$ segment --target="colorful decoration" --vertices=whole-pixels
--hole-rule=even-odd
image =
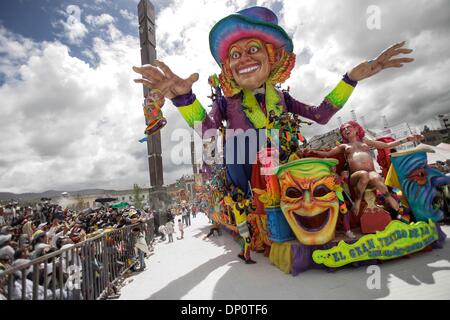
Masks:
[[[361,232],[364,234],[374,233],[377,231],[381,231],[385,229],[387,225],[391,222],[391,218],[390,214],[381,208],[376,205],[376,197],[374,191],[370,190],[365,191],[364,199],[368,207],[365,208],[360,220]]]
[[[331,104],[340,109],[341,108],[345,105],[352,93],[355,87],[343,81],[340,81],[336,88],[333,89],[333,90],[326,98]]]
[[[284,165],[280,167],[277,173],[280,182],[281,192],[281,208],[291,228],[299,241],[304,244],[309,245],[317,245],[324,244],[334,239],[336,225],[339,213],[339,199],[336,190],[340,187],[337,183],[338,179],[332,170],[333,167],[337,165],[338,161],[334,159],[305,158]]]
[[[258,226],[258,220],[260,215],[252,213],[248,215],[248,219],[247,220],[251,227],[251,238],[250,249],[254,251],[261,252],[263,252],[265,248],[264,247],[264,243],[260,233],[260,229]]]
[[[147,136],[139,140],[140,143],[143,143],[148,141],[148,137]]]
[[[262,239],[265,246],[269,249],[272,244],[272,242],[269,237],[267,215],[258,215],[257,224],[258,222],[258,228],[260,233],[261,239]]]
[[[377,157],[376,159],[382,170],[383,176],[384,177],[386,177],[391,164],[390,155],[391,154],[390,149],[378,149],[377,152]],[[387,136],[389,137],[382,137],[377,139],[377,141],[386,142],[384,143],[394,142],[395,140],[394,138]]]
[[[250,252],[251,237],[249,229],[247,223],[247,214],[250,204],[250,200],[246,199],[240,194],[235,193],[233,197],[227,196],[225,198],[225,203],[231,207],[234,215],[235,221],[239,234],[242,239],[242,248],[241,252],[238,256],[248,264],[252,264],[257,263],[251,259]]]
[[[417,221],[427,221],[430,219],[435,222],[440,221],[444,215],[442,209],[434,204],[439,202],[439,194],[437,188],[445,185],[450,184],[450,177],[446,176],[436,169],[430,167],[427,163],[427,152],[435,152],[431,148],[424,147],[402,152],[398,152],[391,155],[391,159],[393,166],[388,174],[387,183],[392,186],[397,186],[399,180],[401,188],[408,201],[410,207],[414,216]]]
[[[252,7],[240,11],[235,14],[230,15],[219,21],[213,28],[210,33],[209,40],[211,53],[220,67],[227,58],[229,53],[228,51],[231,45],[239,39],[252,38],[257,38],[272,44],[277,48],[284,47],[287,52],[293,53],[293,44],[291,39],[288,35],[278,24],[278,18],[273,12],[266,8],[262,7]]]
[[[313,151],[317,156],[329,157],[344,153],[351,173],[350,178],[350,186],[355,190],[355,196],[353,210],[355,214],[359,213],[361,202],[367,188],[372,188],[381,193],[385,198],[386,203],[395,210],[399,210],[399,204],[392,196],[386,186],[381,176],[376,172],[372,156],[370,152],[370,148],[385,149],[393,148],[402,144],[408,141],[417,141],[424,138],[419,135],[411,135],[405,140],[398,140],[388,143],[371,140],[365,137],[365,132],[361,125],[354,121],[343,124],[340,128],[340,132],[344,143],[329,151]]]
[[[195,101],[191,104],[183,107],[178,108],[179,111],[190,127],[194,127],[195,122],[200,123],[204,120],[206,116],[206,112],[198,100],[193,100]]]
[[[264,130],[268,127],[279,127],[278,120],[289,112],[315,121],[325,125],[350,96],[352,92],[342,82],[317,108],[300,102],[291,97],[288,91],[279,91],[275,85],[285,81],[296,64],[291,40],[277,23],[274,13],[267,8],[253,7],[229,16],[218,22],[210,34],[210,45],[212,53],[223,69],[218,78],[223,96],[214,91],[212,97],[214,103],[211,111],[208,115],[192,92],[172,98],[172,101],[188,124],[192,126],[199,121],[198,131],[201,135],[211,129],[219,129],[226,120],[227,129],[239,130],[260,129]],[[227,157],[239,153],[244,154],[250,163],[237,164],[235,159],[226,159],[228,181],[245,192],[246,196],[250,196],[249,182],[251,178],[252,163],[256,156],[253,152],[239,145],[239,151],[225,153]],[[281,161],[287,161],[293,147],[304,138],[293,129],[288,135],[292,145],[282,146]],[[217,76],[212,76],[208,80],[213,89],[217,92]],[[342,81],[352,87],[356,87],[356,82],[351,80],[346,76]],[[252,52],[249,63],[240,58],[245,52]],[[286,129],[290,129],[289,117],[284,116],[287,120]],[[234,24],[237,18],[242,28]],[[227,140],[224,145],[234,145]],[[256,99],[259,93],[264,99]],[[262,67],[252,70],[257,65]],[[253,37],[247,38],[250,33]]]
[[[292,261],[293,259],[292,247],[290,243],[273,243],[271,249],[269,258],[270,262],[276,266],[285,273],[287,274],[291,272]]]
[[[269,81],[266,85],[266,96],[265,101],[266,109],[266,113],[262,111],[259,104],[257,100],[251,91],[246,89],[243,90],[243,110],[247,117],[256,129],[265,128],[267,124],[268,120],[265,114],[273,114],[276,116],[280,116],[283,110],[283,106],[279,105],[280,101],[280,97],[273,86]]]
[[[299,149],[300,144],[305,144],[306,140],[299,131],[301,121],[296,120],[299,115],[320,124],[327,124],[333,115],[342,108],[349,99],[359,81],[370,77],[387,68],[410,62],[414,59],[392,59],[399,54],[412,52],[404,47],[404,43],[397,44],[386,50],[371,62],[364,61],[344,75],[336,87],[316,107],[298,101],[290,95],[289,90],[282,90],[279,86],[289,78],[296,61],[292,40],[282,27],[278,25],[278,19],[270,9],[262,7],[251,7],[223,18],[212,28],[209,38],[211,53],[221,69],[219,76],[211,76],[208,80],[212,90],[211,98],[213,103],[208,114],[191,89],[200,76],[195,73],[185,79],[178,76],[161,61],[155,61],[155,66],[145,66],[133,69],[143,77],[135,81],[149,87],[161,89],[178,109],[182,117],[203,137],[207,131],[228,129],[224,142],[225,177],[223,185],[214,185],[210,205],[223,212],[216,212],[215,219],[228,222],[236,228],[244,241],[240,258],[252,264],[249,247],[261,248],[261,243],[270,244],[269,236],[281,241],[289,238],[287,225],[300,242],[295,250],[284,250],[284,244],[273,243],[273,260],[283,264],[283,270],[289,271],[290,254],[305,262],[300,255],[314,250],[314,246],[329,245],[334,238],[338,215],[347,212],[340,180],[332,169],[339,161],[330,159],[304,158],[305,153]],[[367,166],[372,160],[366,147],[356,150],[362,141],[351,141],[354,152],[349,155],[351,172],[363,171],[372,177],[371,181],[380,189],[380,181],[373,178],[374,169]],[[257,153],[267,147],[274,154],[279,151],[279,159],[282,164],[277,173],[264,174],[259,172]],[[251,196],[256,208],[250,222],[257,235],[252,241],[247,224]],[[350,179],[354,187],[366,178],[355,176]],[[271,128],[280,129],[275,138],[267,133]],[[357,164],[355,153],[361,154],[364,159]],[[249,134],[256,137],[257,141],[246,142]],[[224,201],[223,209],[218,204],[220,196]],[[362,199],[362,192],[358,197],[356,208]],[[285,219],[280,219],[280,206]],[[266,170],[265,165],[262,160],[261,170]],[[234,191],[242,191],[238,197]],[[225,195],[233,193],[233,198]],[[347,213],[345,221],[349,225]],[[269,215],[264,215],[265,208]]]
[[[422,250],[439,239],[439,235],[435,225],[432,221],[415,223],[408,225],[394,219],[383,231],[361,237],[355,244],[348,244],[341,240],[338,245],[328,250],[315,250],[312,255],[315,263],[334,268],[341,267],[351,263],[370,260],[388,260],[411,254]]]
[[[255,188],[252,190],[258,195],[258,199],[263,203],[266,208],[270,207],[279,206],[280,202],[280,189],[279,185],[278,178],[275,174],[276,170],[276,167],[278,167],[278,161],[279,153],[277,148],[263,148],[258,154],[258,158],[261,164],[260,172],[259,174],[264,177],[265,184],[266,186],[266,190]]]
[[[147,125],[145,133],[148,136],[155,134],[161,130],[167,123],[167,122],[162,113],[161,109],[164,105],[165,99],[161,92],[155,89],[149,92],[144,104],[144,113],[146,120]]]
[[[296,239],[295,236],[280,207],[273,207],[271,208],[266,208],[267,218],[267,226],[269,233],[269,237],[271,241],[281,243]]]

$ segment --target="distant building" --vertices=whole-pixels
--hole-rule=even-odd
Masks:
[[[450,129],[450,113],[446,113],[448,114],[442,114],[438,115],[438,118],[441,125],[441,129]]]
[[[128,190],[110,191],[91,193],[93,194],[78,194],[75,192],[68,195],[63,195],[60,197],[53,198],[51,202],[53,203],[57,203],[64,207],[67,207],[71,209],[76,209],[97,208],[102,206],[102,204],[94,201],[97,199],[102,198],[117,198],[116,202],[127,202],[131,205],[134,205],[136,201],[133,189]],[[149,188],[142,188],[140,196],[141,198],[141,203],[145,205],[149,203]]]
[[[131,190],[115,191],[111,192],[110,195],[113,198],[117,198],[118,200],[116,201],[121,202],[127,202],[131,204],[132,205],[134,204],[136,200],[134,197],[134,191],[132,188]],[[140,199],[142,204],[148,204],[149,200],[149,196],[150,192],[149,188],[141,188]]]
[[[436,146],[444,142],[448,143],[450,139],[450,125],[449,128],[445,129],[435,130],[425,130],[421,133],[425,138],[426,139],[422,141],[422,143],[434,146]]]
[[[335,147],[336,146],[338,142],[342,141],[342,139],[339,128],[337,128],[324,134],[314,136],[309,140],[309,144],[308,144],[311,149],[331,149]],[[368,129],[365,129],[366,133],[366,135],[369,139],[373,139],[374,138],[376,134],[372,131]]]
[[[391,137],[397,140],[403,139],[409,135],[416,133],[414,128],[412,130],[408,123],[404,122],[406,123],[401,123],[396,125],[385,128],[383,130],[376,133],[376,139],[387,136]],[[405,150],[415,148],[416,144],[412,142],[409,142],[397,147],[396,146],[397,151]]]
[[[187,200],[192,200],[194,196],[195,188],[194,189],[195,184],[195,180],[193,176],[189,176],[185,175],[187,176],[183,176],[174,183],[170,185],[167,186],[167,192],[172,199],[179,199],[187,197],[186,201]]]
[[[313,136],[309,141],[308,146],[312,149],[331,149],[335,147],[337,142],[341,140],[341,137],[339,128],[337,128],[324,134]]]

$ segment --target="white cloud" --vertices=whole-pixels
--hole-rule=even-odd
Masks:
[[[96,16],[90,15],[86,16],[86,22],[90,25],[94,27],[100,27],[114,23],[115,21],[114,17],[108,14],[102,14],[98,16]]]
[[[0,74],[3,74],[6,79],[6,81],[11,82],[15,81],[18,75],[18,71],[16,66],[22,62],[27,59],[30,54],[35,54],[36,52],[35,44],[29,39],[23,37],[19,35],[14,34],[5,29],[4,27],[0,26]]]
[[[94,29],[98,32],[101,31],[104,36],[104,38],[110,40],[114,41],[119,39],[123,36],[119,29],[115,26],[116,19],[110,15],[105,13],[97,16],[91,15],[86,16],[86,21],[91,28],[91,30]]]
[[[381,8],[381,30],[369,30],[366,25],[367,17],[367,7],[374,2],[365,0],[341,2],[330,0],[285,1],[280,22],[294,37],[294,44],[299,58],[305,50],[313,54],[308,62],[299,60],[291,78],[287,83],[291,87],[293,96],[307,103],[319,104],[321,100],[333,87],[344,73],[359,62],[372,59],[384,49],[397,42],[407,39],[407,45],[415,50],[412,55],[416,61],[398,70],[386,70],[372,78],[360,83],[346,106],[338,114],[345,121],[350,119],[350,110],[354,109],[359,117],[364,116],[370,128],[382,128],[381,115],[386,115],[390,124],[396,124],[407,121],[412,125],[422,125],[437,114],[449,109],[450,99],[444,88],[450,84],[450,80],[446,75],[450,69],[450,62],[448,57],[450,33],[447,27],[450,16],[450,12],[444,9],[448,4],[444,1],[429,2],[420,0],[414,3],[414,8],[406,1],[380,1],[376,3]],[[336,115],[327,126],[314,125],[304,130],[307,135],[313,135],[327,130],[338,125]]]
[[[67,47],[60,43],[33,44],[34,54],[29,56],[25,64],[13,66],[19,70],[21,81],[11,84],[7,83],[0,87],[3,115],[0,119],[0,127],[2,159],[6,165],[0,168],[3,190],[19,191],[94,186],[102,186],[119,188],[130,187],[134,181],[143,185],[148,184],[147,171],[146,147],[136,142],[143,136],[144,124],[141,106],[141,89],[133,84],[131,66],[139,60],[139,48],[137,39],[123,35],[112,43],[97,38],[92,50],[100,59],[99,65],[93,68],[82,61],[71,56]]]
[[[137,76],[131,70],[131,66],[140,64],[139,39],[120,32],[115,23],[116,17],[105,15],[86,17],[87,25],[100,27],[106,31],[93,40],[93,46],[82,50],[86,57],[97,57],[98,65],[92,67],[71,55],[68,47],[58,42],[37,43],[0,28],[0,72],[6,79],[0,90],[2,113],[0,120],[0,136],[2,191],[41,191],[47,189],[76,189],[88,187],[129,188],[134,183],[148,186],[148,167],[145,144],[138,144],[145,126],[142,111],[142,88],[131,81]],[[365,13],[370,1],[301,1],[285,0],[280,15],[280,23],[294,38],[295,50],[300,58],[288,84],[294,97],[307,103],[318,104],[350,67],[361,61],[371,58],[393,42],[408,39],[417,61],[401,70],[390,70],[359,84],[347,106],[337,114],[347,120],[350,109],[356,109],[358,116],[365,115],[369,125],[377,126],[382,124],[376,117],[384,113],[392,124],[404,121],[420,126],[435,114],[448,110],[450,99],[448,94],[450,62],[448,53],[449,31],[446,25],[450,18],[445,1],[421,2],[422,10],[413,9],[407,1],[379,1],[382,11],[382,31],[370,31],[365,28]],[[157,43],[158,57],[169,65],[173,71],[184,78],[197,71],[201,78],[194,86],[194,91],[205,106],[210,102],[206,96],[211,93],[207,83],[208,75],[220,72],[209,51],[208,36],[211,27],[220,19],[249,5],[250,1],[197,1],[175,0],[173,5],[162,8],[157,17]],[[188,128],[184,121],[169,101],[162,109],[169,123],[162,131],[163,159],[165,170],[165,182],[170,183],[183,174],[191,172],[189,167],[171,165],[170,156],[173,145],[169,136],[176,128]],[[80,18],[73,20],[67,16],[65,32],[68,39],[79,44],[88,32],[81,18],[81,12],[73,7],[67,14],[79,12]],[[331,129],[338,124],[335,116],[328,126],[315,125],[304,130],[308,136]],[[271,7],[281,6],[279,1],[256,1]],[[131,21],[132,13],[122,10],[122,17]]]
[[[136,16],[129,11],[125,9],[122,9],[119,11],[121,15],[124,19],[131,20],[135,19],[138,16]]]
[[[139,24],[138,23],[138,16],[129,11],[125,9],[121,9],[119,12],[122,17],[129,22],[130,26],[136,29],[137,30]]]

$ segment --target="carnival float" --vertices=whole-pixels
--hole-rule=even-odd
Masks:
[[[450,183],[450,178],[427,165],[427,147],[398,152],[393,149],[404,143],[421,141],[421,135],[411,135],[399,141],[387,136],[376,140],[368,139],[362,126],[353,121],[340,126],[341,139],[332,150],[312,150],[301,132],[301,126],[313,124],[326,125],[331,117],[344,107],[358,83],[389,68],[399,68],[415,59],[405,56],[413,51],[404,47],[404,42],[393,45],[381,53],[376,59],[362,62],[345,74],[342,79],[318,106],[311,106],[297,100],[279,86],[290,77],[296,58],[292,40],[279,24],[276,15],[267,7],[251,7],[226,17],[213,26],[209,36],[210,50],[222,72],[209,78],[211,89],[212,109],[208,114],[193,92],[192,87],[199,77],[196,73],[185,79],[180,78],[163,62],[132,68],[143,78],[135,80],[172,101],[188,124],[206,141],[222,139],[224,159],[209,169],[212,178],[203,194],[207,195],[212,219],[230,231],[242,245],[238,257],[248,264],[256,263],[251,258],[251,250],[266,255],[274,265],[284,272],[295,275],[313,268],[337,268],[394,259],[422,251],[441,247],[446,237],[439,225],[444,213],[438,204],[438,188]],[[376,172],[372,150],[377,150],[377,160],[383,172]],[[162,119],[159,108],[154,112],[150,109],[145,114]],[[163,127],[150,121],[147,133]],[[145,105],[150,105],[162,99],[154,98]]]

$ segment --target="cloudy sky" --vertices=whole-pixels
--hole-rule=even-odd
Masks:
[[[19,0],[0,2],[0,192],[36,192],[52,189],[72,191],[84,188],[105,188],[126,189],[137,183],[144,187],[149,185],[146,146],[137,141],[142,138],[145,125],[142,110],[142,89],[132,81],[135,77],[130,67],[140,64],[136,9],[138,0]],[[361,61],[373,58],[390,44],[405,40],[414,51],[415,62],[397,70],[388,70],[359,84],[347,105],[325,126],[315,125],[305,129],[306,137],[333,129],[338,125],[337,115],[348,121],[352,108],[373,129],[382,128],[381,116],[385,115],[392,126],[407,121],[412,127],[437,126],[435,115],[450,111],[450,13],[448,0],[387,0],[381,1],[341,0],[227,0],[154,0],[157,16],[157,33],[158,57],[184,78],[196,71],[201,75],[194,87],[195,92],[204,105],[208,105],[208,76],[219,71],[209,53],[208,34],[213,24],[226,15],[252,5],[267,6],[276,12],[282,25],[293,38],[298,61],[288,85],[293,96],[306,103],[319,104],[347,70]],[[171,135],[179,128],[188,129],[181,117],[169,101],[163,109],[169,124],[162,130],[165,183],[171,183],[183,174],[191,172],[190,167],[174,164],[170,159],[176,143]],[[380,20],[372,19],[378,11]]]

